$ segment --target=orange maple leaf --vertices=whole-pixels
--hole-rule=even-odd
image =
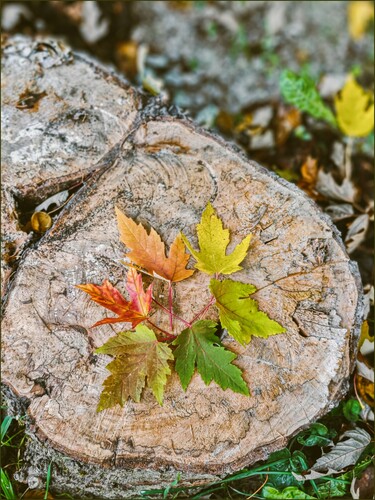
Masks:
[[[142,311],[137,305],[134,294],[130,302],[126,300],[116,288],[112,286],[108,280],[105,280],[101,286],[92,284],[76,285],[76,287],[89,294],[91,299],[95,302],[110,310],[118,315],[118,317],[112,318],[106,318],[97,322],[92,326],[94,327],[109,323],[130,322],[133,328],[146,319],[150,308],[152,290],[150,286],[146,293],[143,291],[142,282],[138,280],[136,275],[133,279],[137,281],[137,291],[132,292],[133,294],[142,292],[143,296],[138,300],[142,301]]]
[[[187,264],[190,256],[185,251],[185,246],[179,233],[170,247],[169,257],[165,257],[165,246],[157,232],[152,227],[149,235],[142,224],[138,224],[124,214],[116,207],[116,212],[121,241],[132,251],[126,255],[133,263],[143,268],[154,276],[163,278],[169,281],[174,282],[181,281],[191,276],[195,271],[186,269]]]

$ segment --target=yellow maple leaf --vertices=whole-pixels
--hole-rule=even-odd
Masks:
[[[201,222],[197,225],[197,229],[200,251],[195,251],[187,239],[182,233],[181,236],[185,244],[197,262],[195,267],[201,271],[208,274],[231,274],[242,269],[239,264],[245,259],[249,246],[251,234],[245,237],[236,247],[230,255],[226,255],[226,250],[230,240],[229,230],[223,228],[223,223],[217,216],[212,206],[209,202],[202,215]]]
[[[369,1],[350,1],[348,8],[348,16],[349,32],[352,38],[355,40],[362,38],[365,33],[367,27],[370,20],[374,18],[374,9],[373,2]]]
[[[340,128],[346,135],[360,137],[368,135],[372,130],[374,126],[374,110],[373,95],[362,88],[355,80],[353,76],[349,76],[344,86],[341,90],[335,97],[335,105],[338,123]]]

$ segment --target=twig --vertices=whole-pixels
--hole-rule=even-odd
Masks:
[[[264,487],[268,480],[268,475],[267,475],[265,480],[258,489],[254,492],[248,497],[247,498],[246,500],[248,500],[252,498]]]

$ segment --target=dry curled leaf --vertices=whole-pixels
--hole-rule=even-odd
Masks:
[[[354,210],[352,205],[348,203],[342,203],[340,204],[333,204],[326,207],[324,211],[329,215],[334,222],[336,222],[344,219],[353,217],[354,213]]]
[[[301,112],[296,108],[292,108],[284,106],[280,106],[278,110],[276,129],[276,141],[278,146],[282,146],[287,140],[293,130],[301,124]]]
[[[355,429],[347,431],[341,436],[341,440],[334,446],[332,450],[327,453],[322,455],[315,463],[311,469],[315,471],[319,471],[329,469],[338,472],[350,465],[354,465],[371,441],[371,436],[364,430],[360,428],[355,428]]]
[[[321,169],[318,174],[316,186],[317,191],[321,194],[325,196],[330,199],[348,202],[353,203],[355,199],[357,193],[357,189],[349,178],[345,178],[340,185],[336,181],[331,173],[326,173]]]
[[[69,195],[69,191],[68,190],[64,190],[48,198],[35,208],[35,212],[47,212],[49,208],[53,205],[56,205],[56,207],[59,207],[64,204],[64,202],[68,199]]]
[[[369,499],[373,498],[374,488],[374,465],[370,465],[361,473],[359,477],[354,477],[351,484],[350,491],[353,500],[362,499]]]
[[[297,185],[304,190],[308,195],[314,199],[317,199],[318,193],[315,188],[316,188],[317,179],[318,175],[318,165],[317,160],[309,155],[301,167],[301,178]]]
[[[366,212],[366,214],[362,214],[357,217],[351,224],[349,228],[348,232],[345,238],[345,243],[348,253],[350,254],[364,241],[369,224],[369,216]]]

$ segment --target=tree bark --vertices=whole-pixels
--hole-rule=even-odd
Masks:
[[[3,60],[3,111],[5,126],[3,150],[3,218],[6,243],[21,256],[12,279],[6,282],[2,336],[3,380],[8,401],[27,408],[29,441],[24,478],[44,477],[49,459],[55,462],[52,486],[80,497],[124,498],[149,488],[166,486],[181,472],[181,485],[204,484],[259,461],[286,445],[291,437],[335,406],[347,390],[362,314],[362,293],[357,266],[350,261],[336,229],[316,205],[297,188],[249,160],[234,147],[167,109],[158,99],[148,99],[116,77],[53,41],[39,42],[18,38],[5,41]],[[253,396],[245,397],[211,384],[208,388],[196,374],[185,393],[174,373],[167,384],[164,405],[159,407],[149,390],[145,390],[140,404],[128,401],[124,407],[95,412],[110,357],[93,355],[94,350],[123,327],[107,325],[91,330],[91,325],[103,317],[103,310],[73,286],[82,283],[101,283],[106,277],[123,291],[125,274],[121,264],[125,249],[119,240],[114,211],[115,205],[137,221],[154,227],[168,246],[181,229],[196,244],[195,226],[209,200],[230,230],[235,244],[251,231],[254,235],[243,270],[233,278],[256,285],[259,308],[288,329],[286,333],[265,339],[255,338],[244,348],[228,337],[222,342],[239,355],[236,364],[242,369]],[[29,245],[31,236],[19,230],[14,212],[17,201],[37,202],[83,180],[83,185],[55,220],[53,226],[40,240]],[[206,301],[208,277],[199,273],[175,286],[177,311],[191,318]],[[35,106],[22,108],[21,99],[29,91],[42,96]],[[156,298],[166,294],[160,282],[155,289]],[[5,276],[15,269],[5,261]]]

